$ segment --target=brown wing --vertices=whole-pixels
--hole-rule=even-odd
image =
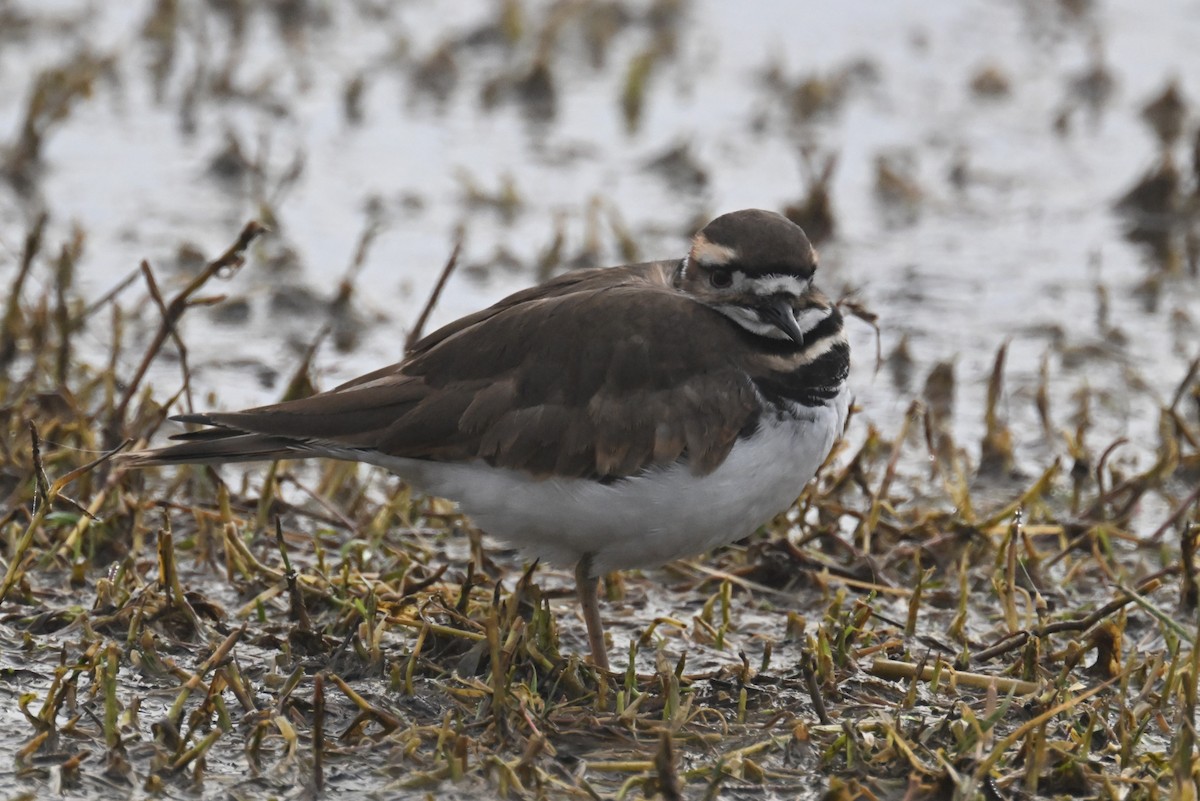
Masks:
[[[286,441],[374,449],[391,455],[438,460],[484,459],[491,464],[546,475],[619,477],[687,456],[696,472],[709,472],[725,457],[740,431],[755,420],[760,406],[750,376],[735,358],[740,349],[735,327],[717,313],[653,282],[583,276],[587,293],[575,286],[558,293],[528,291],[446,327],[423,340],[408,360],[310,398],[241,412],[204,415],[194,419],[220,426],[258,448]],[[215,432],[196,432],[211,444]]]

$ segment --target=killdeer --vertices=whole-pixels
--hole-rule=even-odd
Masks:
[[[383,467],[428,494],[455,500],[482,530],[549,562],[573,566],[593,663],[609,669],[597,597],[598,578],[614,570],[658,565],[743,538],[793,502],[828,454],[846,422],[849,349],[840,312],[813,284],[817,255],[801,228],[772,211],[742,210],[718,217],[696,234],[685,258],[569,272],[449,324],[419,341],[404,360],[308,398],[240,411],[181,415],[172,419],[207,427],[174,437],[181,443],[124,457],[130,466],[234,462],[320,457],[359,461]]]

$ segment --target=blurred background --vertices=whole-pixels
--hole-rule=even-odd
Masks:
[[[924,397],[970,452],[983,435],[986,388],[1000,347],[1008,343],[997,412],[1013,433],[1016,465],[1036,466],[1069,449],[1062,434],[1088,416],[1097,450],[1119,435],[1146,442],[1200,347],[1198,231],[1200,4],[1192,0],[933,0],[921,3],[668,0],[418,2],[287,0],[150,0],[121,3],[0,1],[0,287],[13,288],[26,233],[45,215],[45,248],[19,291],[36,299],[54,283],[53,259],[65,247],[77,258],[73,289],[93,303],[117,288],[131,335],[144,337],[159,324],[137,267],[146,258],[167,294],[180,288],[252,218],[271,226],[243,271],[215,287],[227,301],[187,315],[182,325],[198,396],[223,408],[272,401],[309,347],[322,388],[402,357],[404,343],[458,239],[463,251],[426,330],[567,268],[683,255],[689,235],[715,214],[748,206],[784,211],[803,225],[822,251],[821,285],[878,315],[879,337],[867,322],[852,322],[859,437],[868,423],[893,432],[913,397]],[[107,361],[114,335],[105,312],[76,341],[99,362]],[[180,371],[161,362],[151,375],[160,399],[179,390]],[[130,346],[117,362],[132,373],[142,349]],[[1134,446],[1122,458],[1145,459]]]

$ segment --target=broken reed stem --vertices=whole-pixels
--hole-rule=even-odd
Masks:
[[[175,729],[179,729],[182,720],[185,703],[194,691],[203,687],[206,694],[207,690],[204,684],[204,677],[216,667],[227,659],[233,648],[247,630],[247,625],[243,625],[229,634],[217,647],[210,656],[199,665],[194,673],[188,676],[166,716],[167,720]]]
[[[1160,446],[1155,463],[1145,471],[1126,478],[1106,491],[1101,490],[1103,472],[1101,466],[1097,466],[1097,496],[1081,516],[1084,520],[1106,520],[1112,523],[1126,520],[1141,497],[1151,489],[1173,474],[1178,465],[1179,447],[1173,440],[1164,438]],[[1125,443],[1123,438],[1112,444],[1102,457],[1101,464],[1118,444]],[[1124,499],[1114,512],[1105,512],[1110,504],[1117,504],[1118,498],[1124,494]]]
[[[351,262],[338,285],[338,291],[328,305],[328,314],[331,320],[339,318],[349,306],[354,290],[354,283],[365,262],[370,248],[381,229],[381,225],[376,215],[369,215],[367,222],[359,236]],[[318,336],[317,343],[324,338],[322,334],[327,333],[331,325],[327,323]]]
[[[280,518],[276,515],[275,520],[276,541],[284,567],[284,574],[288,590],[290,606],[290,618],[296,621],[301,631],[312,631],[312,625],[297,580],[297,573],[292,566],[283,534]]]
[[[187,412],[194,412],[194,405],[192,401],[190,383],[190,369],[188,363],[188,350],[174,323],[171,323],[168,333],[178,352],[181,372],[184,378],[183,389],[187,402]],[[139,266],[152,300],[159,310],[162,320],[168,320],[171,314],[167,306],[148,262],[143,260]]]
[[[168,527],[158,530],[157,548],[159,565],[159,581],[172,606],[184,614],[188,619],[194,631],[198,634],[203,631],[202,623],[186,597],[186,592],[179,579],[172,535]]]
[[[974,785],[978,788],[990,774],[992,770],[1008,749],[1027,736],[1029,732],[1062,713],[1072,709],[1091,697],[1109,687],[1122,676],[1116,676],[1070,699],[1059,704],[1027,721],[994,746],[993,749],[977,768],[972,778]],[[973,794],[964,794],[964,797],[969,797]]]
[[[219,737],[223,734],[223,730],[217,726],[196,744],[182,753],[171,765],[173,770],[179,771],[206,754]]]
[[[165,306],[159,326],[121,399],[111,412],[106,427],[107,442],[115,442],[122,427],[130,404],[137,392],[150,366],[169,337],[175,336],[175,327],[182,315],[190,306],[192,296],[214,277],[224,272],[235,273],[244,263],[244,252],[254,240],[268,229],[254,220],[245,225],[234,244],[216,259],[212,261]],[[140,269],[153,287],[153,279],[148,262],[143,261]]]
[[[1163,611],[1153,604],[1144,595],[1149,591],[1129,588],[1118,582],[1117,587],[1130,596],[1131,600],[1157,620],[1161,625],[1191,647],[1200,647],[1200,643],[1194,641],[1190,630],[1186,629],[1170,614]]]
[[[0,322],[0,371],[6,370],[16,356],[17,350],[16,345],[20,331],[20,297],[34,260],[41,247],[43,235],[49,214],[43,211],[25,237],[20,266],[9,290],[3,318]]]
[[[1176,525],[1186,514],[1189,508],[1200,503],[1200,486],[1197,486],[1168,516],[1160,526],[1145,540],[1150,543],[1157,543],[1171,526]]]
[[[1187,393],[1188,389],[1200,373],[1200,356],[1197,356],[1190,364],[1183,379],[1177,386],[1176,390],[1173,394],[1171,403],[1168,408],[1172,411],[1175,411]]]
[[[886,679],[918,679],[929,682],[947,679],[950,687],[960,685],[983,689],[994,687],[1001,692],[1025,695],[1036,693],[1041,687],[1038,683],[971,672],[954,670],[949,664],[943,663],[931,665],[927,664],[920,665],[913,663],[879,658],[873,661],[868,673]]]
[[[665,729],[660,733],[659,746],[654,761],[657,780],[657,790],[665,801],[680,801],[684,798],[683,787],[678,773],[676,753],[670,729]]]
[[[914,568],[918,576],[916,585],[908,599],[904,635],[907,639],[915,636],[923,592],[929,580],[938,568],[932,567],[923,570],[920,563],[920,554],[915,550],[913,554]]]
[[[1001,600],[1003,606],[1005,621],[1010,633],[1020,630],[1020,617],[1016,607],[1016,597],[1017,589],[1016,584],[1017,550],[1022,516],[1019,509],[1015,514],[1013,522],[1010,526],[1005,540],[1004,549],[1005,567],[1002,581],[1003,589]]]
[[[115,471],[107,476],[104,486],[95,494],[87,507],[82,507],[79,503],[57,493],[54,496],[56,500],[60,498],[76,508],[82,515],[59,546],[53,550],[53,555],[60,556],[73,552],[80,546],[83,536],[93,522],[102,522],[98,515],[112,492],[120,487],[121,475]],[[96,459],[72,470],[54,482],[53,487],[65,486],[115,455],[129,445],[130,440],[126,440]],[[48,552],[42,563],[49,564],[52,555]]]
[[[140,268],[131,271],[114,286],[95,301],[85,307],[79,319],[81,321],[91,316],[108,304],[136,281],[141,274]]]
[[[980,447],[980,457],[979,470],[981,474],[999,475],[1009,471],[1013,465],[1013,442],[1011,432],[1001,419],[998,408],[1003,392],[1003,380],[1008,344],[1007,340],[998,348],[988,383],[985,410],[985,434]]]
[[[84,508],[77,502],[61,493],[64,487],[99,464],[113,456],[126,443],[90,462],[74,469],[50,484],[46,475],[41,455],[39,435],[33,422],[29,420],[28,425],[32,442],[31,448],[35,486],[33,513],[26,530],[17,544],[0,587],[0,604],[6,598],[8,592],[23,571],[24,556],[28,551],[34,536],[56,500],[60,499],[81,513],[82,519],[75,529],[86,528],[86,522],[97,520],[93,513],[99,510],[102,501],[93,500],[90,508]]]
[[[1181,585],[1181,607],[1185,609],[1195,611],[1200,600],[1200,588],[1197,583],[1196,574],[1195,556],[1197,548],[1197,540],[1200,536],[1200,524],[1193,524],[1186,527],[1180,538]]]
[[[895,478],[900,456],[911,425],[921,416],[922,405],[920,401],[914,400],[908,408],[901,424],[901,428],[895,438],[883,478],[878,489],[871,499],[871,504],[868,512],[861,522],[856,538],[863,553],[867,554],[871,553],[871,539],[878,522],[891,485]]]
[[[1180,712],[1182,718],[1177,746],[1177,755],[1175,766],[1176,787],[1180,789],[1186,788],[1191,791],[1191,797],[1195,798],[1198,790],[1195,770],[1196,752],[1196,707],[1198,700],[1198,682],[1200,682],[1200,615],[1193,615],[1196,622],[1196,633],[1189,660],[1189,667],[1182,683],[1182,691],[1183,697]]]
[[[56,268],[54,292],[55,298],[54,322],[58,329],[59,339],[54,361],[54,374],[57,385],[64,388],[67,384],[68,372],[70,365],[71,337],[74,327],[70,314],[67,292],[71,286],[74,275],[76,261],[82,249],[82,234],[77,227],[71,243],[62,246]]]
[[[460,229],[457,235],[452,251],[428,299],[411,331],[406,338],[405,347],[406,352],[410,351],[423,336],[424,328],[431,313],[457,264],[463,244],[464,236]]]
[[[844,296],[834,303],[840,310],[844,310],[849,315],[867,324],[873,331],[875,335],[875,362],[874,373],[878,374],[885,362],[882,350],[882,331],[879,324],[879,314],[869,309],[865,303],[848,295]],[[837,160],[835,158],[830,160],[830,166]]]
[[[337,674],[331,673],[329,677],[349,700],[362,712],[374,718],[378,724],[384,728],[387,733],[403,727],[403,721],[399,718],[381,707],[371,703],[364,698]]]
[[[0,586],[0,605],[6,600],[9,592],[24,572],[23,566],[35,535],[52,505],[51,488],[47,486],[47,482],[40,452],[40,439],[35,424],[29,420],[28,425],[31,438],[31,448],[35,486],[33,505],[33,515],[22,536],[17,543]]]
[[[325,782],[324,765],[324,756],[325,738],[324,731],[325,707],[324,674],[319,671],[314,678],[313,711],[312,743],[313,753],[313,780],[315,789],[319,792],[323,790]]]
[[[1033,501],[1044,496],[1053,489],[1054,482],[1061,468],[1061,457],[1056,457],[1052,463],[1033,484],[1018,497],[994,513],[982,522],[978,524],[978,528],[985,531],[993,528],[1006,519],[1013,516],[1018,510],[1023,509],[1031,505]]]
[[[1052,634],[1073,631],[1084,631],[1135,600],[1135,596],[1127,592],[1088,615],[1080,618],[1043,624],[1033,628],[1012,633],[994,646],[974,653],[971,657],[971,661],[977,663],[986,661],[1000,655],[1020,648],[1031,638],[1041,638]],[[1145,594],[1153,592],[1161,585],[1161,578],[1151,577],[1138,586],[1137,592]]]
[[[103,729],[105,734],[106,746],[110,749],[116,748],[120,743],[120,735],[118,723],[119,713],[119,705],[117,695],[117,684],[120,650],[116,644],[110,642],[104,653],[104,662],[100,672],[104,702],[104,716]]]
[[[824,725],[829,725],[831,721],[820,688],[820,683],[815,668],[815,659],[809,648],[802,648],[801,669],[805,685],[819,722]]]

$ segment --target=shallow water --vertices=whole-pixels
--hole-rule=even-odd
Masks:
[[[1055,3],[939,0],[920,4],[759,2],[751,5],[695,0],[665,27],[675,42],[651,73],[640,125],[631,132],[621,116],[620,94],[630,62],[655,41],[651,23],[633,20],[612,39],[601,68],[591,65],[578,23],[565,23],[548,58],[557,94],[553,118],[542,119],[511,97],[483,110],[480,93],[495,76],[527,70],[537,49],[530,34],[514,49],[483,45],[456,49],[457,78],[444,100],[414,89],[415,64],[493,19],[491,2],[315,4],[292,29],[264,10],[249,14],[241,45],[232,45],[227,20],[207,6],[185,4],[174,61],[157,100],[149,68],[154,51],[139,35],[153,4],[26,3],[29,28],[0,30],[0,133],[17,131],[32,74],[86,49],[115,57],[111,72],[49,133],[33,191],[23,197],[0,181],[0,287],[10,285],[27,224],[42,207],[50,213],[47,255],[78,225],[87,236],[76,284],[85,297],[97,299],[148,258],[168,292],[187,280],[176,255],[184,242],[213,257],[270,201],[275,235],[232,280],[208,287],[247,303],[244,323],[207,310],[190,311],[183,324],[199,403],[233,407],[273,401],[325,317],[298,289],[324,303],[335,295],[373,206],[381,225],[354,280],[353,310],[362,327],[353,349],[320,348],[315,363],[324,387],[396,359],[462,225],[467,233],[462,261],[430,323],[444,323],[538,280],[536,265],[561,229],[561,262],[622,260],[612,221],[628,229],[642,258],[679,257],[696,222],[742,206],[782,207],[798,200],[809,174],[836,154],[831,190],[838,232],[822,249],[821,284],[835,297],[850,289],[879,316],[884,355],[907,336],[914,362],[907,387],[874,364],[874,332],[851,322],[859,406],[850,437],[861,440],[868,422],[891,434],[934,363],[954,360],[958,382],[953,431],[973,455],[981,433],[985,388],[997,347],[1009,342],[1003,412],[1016,434],[1018,463],[1035,472],[1066,447],[1043,434],[1034,403],[1042,359],[1047,358],[1054,425],[1069,429],[1078,387],[1094,391],[1092,450],[1123,434],[1133,445],[1120,453],[1144,465],[1157,441],[1158,411],[1200,351],[1200,281],[1186,269],[1168,275],[1125,237],[1112,204],[1158,159],[1158,146],[1137,112],[1175,78],[1187,98],[1200,97],[1200,6],[1184,0]],[[831,92],[846,75],[842,102],[804,122],[794,120],[767,72],[786,85],[817,75]],[[211,165],[231,134],[264,174],[216,178]],[[875,165],[882,155],[911,177],[909,200],[880,199]],[[511,215],[466,198],[466,181],[494,194],[510,179],[520,203]],[[190,108],[189,91],[218,75],[228,61],[239,97],[216,98],[203,88]],[[980,97],[968,84],[986,66],[1008,78],[1008,96]],[[668,178],[646,165],[683,144],[695,163]],[[1089,104],[1080,82],[1099,64],[1112,80],[1111,93]],[[82,332],[82,349],[103,362],[109,346],[106,324]],[[1194,109],[1174,159],[1195,189],[1188,149],[1197,134]],[[162,360],[152,374],[159,398],[179,386],[178,366]],[[346,86],[362,77],[361,122],[344,113]],[[48,258],[34,270],[25,295],[39,297],[52,276]],[[143,341],[158,321],[147,307],[131,326]],[[132,374],[142,349],[130,343],[120,362]],[[135,284],[121,296],[133,313],[145,293]],[[649,594],[636,615],[670,610]],[[273,269],[264,262],[286,245],[291,255]],[[540,5],[525,14],[529,28],[545,21]]]
[[[489,3],[455,4],[451,15],[422,4],[385,5],[377,18],[341,5],[318,10],[286,42],[271,14],[250,14],[241,49],[231,49],[222,18],[189,7],[159,103],[146,70],[151,50],[137,35],[148,8],[61,3],[56,11],[35,11],[31,35],[0,48],[0,130],[14,131],[31,69],[58,62],[80,46],[118,55],[113,74],[49,136],[38,191],[52,218],[52,242],[77,223],[88,236],[78,284],[96,298],[147,257],[172,284],[183,280],[169,265],[183,241],[213,255],[257,209],[246,181],[213,179],[208,166],[231,132],[251,158],[266,151],[268,188],[299,158],[304,172],[275,203],[276,228],[300,269],[272,272],[255,263],[220,290],[250,302],[246,325],[215,325],[194,312],[184,326],[199,386],[218,390],[223,407],[269,401],[280,391],[255,364],[286,375],[296,360],[286,340],[307,341],[314,331],[311,314],[269,313],[269,298],[280,284],[301,284],[328,299],[350,262],[368,202],[381,203],[383,225],[357,277],[356,308],[371,321],[357,348],[344,354],[325,347],[316,359],[327,386],[395,358],[451,247],[454,228],[466,225],[465,265],[485,265],[500,246],[517,258],[516,267],[458,272],[430,321],[442,323],[535,281],[532,266],[562,225],[567,259],[583,250],[591,201],[602,201],[597,262],[620,260],[606,217],[613,210],[631,231],[644,258],[678,256],[692,221],[743,206],[781,207],[802,194],[800,146],[839,157],[831,187],[838,237],[823,247],[823,283],[833,295],[850,286],[881,318],[883,353],[907,334],[915,361],[913,387],[906,391],[874,369],[872,332],[855,324],[856,384],[864,419],[892,428],[931,363],[953,358],[960,386],[956,431],[965,442],[978,439],[983,388],[997,346],[1011,340],[1004,407],[1017,432],[1019,454],[1047,455],[1031,400],[1041,358],[1049,352],[1056,414],[1067,416],[1066,398],[1083,383],[1114,395],[1096,417],[1105,434],[1149,438],[1156,424],[1152,394],[1128,392],[1125,370],[1134,370],[1161,398],[1172,390],[1196,344],[1197,280],[1168,279],[1161,301],[1149,314],[1133,291],[1149,273],[1142,253],[1124,240],[1110,205],[1155,160],[1156,144],[1135,112],[1170,79],[1179,78],[1186,97],[1200,68],[1200,11],[1187,2],[1144,4],[1131,1],[1089,5],[1077,17],[1060,5],[939,2],[903,7],[864,2],[811,7],[785,2],[757,4],[752,14],[718,2],[686,4],[674,29],[677,50],[652,73],[640,128],[628,133],[617,103],[628,62],[652,40],[648,25],[634,25],[614,38],[602,70],[589,65],[577,27],[566,26],[551,59],[558,100],[552,121],[531,120],[516,101],[481,111],[480,88],[498,71],[524,69],[532,49],[464,48],[457,59],[458,82],[444,102],[413,90],[411,62],[490,20]],[[790,82],[807,75],[832,77],[857,64],[839,108],[797,125],[762,76],[770,68]],[[267,99],[197,103],[193,131],[181,131],[181,102],[197,71],[214,74],[229,57],[237,86]],[[906,164],[920,199],[900,210],[878,199],[874,163],[881,153]],[[521,203],[512,220],[464,201],[463,175],[493,193],[510,176]],[[0,192],[5,279],[34,203]],[[645,164],[678,144],[686,144],[705,181],[670,184]],[[1071,86],[1097,62],[1114,81],[1108,102],[1089,109]],[[968,86],[974,72],[993,66],[1010,82],[1008,97],[980,98]],[[342,93],[353,76],[363,76],[361,124],[344,116]],[[1110,324],[1128,340],[1119,346],[1097,324],[1097,286],[1107,288]],[[1069,368],[1058,349],[1099,345],[1100,354]],[[174,391],[178,376],[159,367],[161,392]],[[1053,129],[1063,108],[1073,108],[1064,134]],[[966,176],[957,187],[948,178],[956,165]],[[62,16],[72,35],[52,32]]]

